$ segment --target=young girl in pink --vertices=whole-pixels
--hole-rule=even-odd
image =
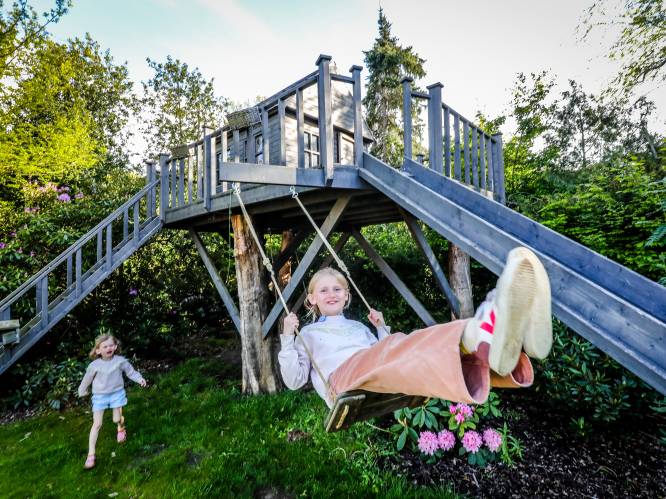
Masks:
[[[306,304],[315,315],[315,321],[305,327],[295,336],[299,321],[293,312],[285,317],[279,359],[282,376],[288,388],[297,389],[304,385],[310,376],[317,392],[331,408],[335,396],[355,388],[382,393],[397,393],[440,398],[456,402],[481,404],[487,399],[490,387],[529,387],[533,382],[533,370],[529,357],[544,359],[548,354],[552,344],[550,286],[546,272],[538,258],[527,248],[516,248],[510,252],[496,287],[478,309],[474,318],[455,321],[418,330],[407,335],[400,333],[391,334],[381,312],[371,310],[367,319],[378,329],[377,338],[364,324],[344,318],[343,311],[350,302],[349,286],[343,275],[330,267],[316,272],[309,283]],[[314,368],[303,344],[307,346],[321,373]],[[322,376],[326,378],[333,393],[328,393]]]
[[[93,422],[89,437],[89,446],[88,455],[84,465],[87,470],[95,467],[95,449],[99,431],[102,425],[104,411],[108,408],[112,409],[113,422],[117,424],[117,440],[120,444],[125,441],[127,437],[122,409],[128,403],[124,386],[123,374],[143,387],[147,387],[147,382],[132,366],[124,357],[116,354],[119,348],[119,342],[113,335],[104,334],[97,337],[94,346],[89,355],[94,360],[89,364],[84,377],[78,389],[79,396],[85,396],[92,383],[92,400]]]

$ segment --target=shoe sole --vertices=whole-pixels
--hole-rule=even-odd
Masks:
[[[534,270],[535,280],[535,290],[531,313],[530,314],[530,323],[525,333],[523,347],[526,354],[530,357],[541,360],[545,359],[550,352],[553,342],[552,326],[551,303],[551,292],[549,280],[547,273],[541,262],[535,254],[525,248],[519,248],[521,257],[529,260]]]
[[[497,317],[489,353],[489,365],[492,370],[503,376],[508,374],[516,367],[523,345],[524,339],[531,323],[530,319],[537,285],[534,266],[531,260],[524,256],[523,248],[516,248],[509,253],[505,267],[497,283],[495,303],[497,310]]]

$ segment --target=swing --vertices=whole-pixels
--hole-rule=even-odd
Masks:
[[[333,432],[347,428],[357,422],[384,415],[405,407],[417,407],[426,401],[428,397],[400,394],[380,393],[361,390],[353,390],[336,395],[332,390],[327,380],[323,375],[307,347],[303,341],[303,346],[310,361],[315,370],[324,383],[327,391],[334,400],[333,406],[329,412],[324,422],[325,432]],[[277,292],[286,313],[289,313],[289,309],[278,284],[271,264],[265,253],[253,226],[240,194],[240,183],[234,183],[233,191],[236,196],[251,233],[261,255],[263,264],[271,278],[274,288]],[[292,199],[295,199],[336,262],[356,291],[368,310],[372,309],[351,277],[347,268],[318,227],[298,197],[295,187],[291,186]],[[297,337],[299,332],[295,330]]]

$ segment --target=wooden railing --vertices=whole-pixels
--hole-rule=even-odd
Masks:
[[[361,66],[350,67],[351,76],[331,74],[330,69],[331,56],[320,55],[316,63],[318,69],[256,105],[261,115],[263,163],[279,166],[287,166],[285,122],[287,100],[295,96],[297,156],[296,167],[305,169],[305,111],[303,91],[317,84],[317,118],[318,123],[320,164],[325,180],[333,179],[334,163],[333,145],[334,139],[331,82],[336,81],[351,85],[354,117],[354,164],[359,167],[362,163],[363,147],[363,121],[361,103]],[[219,192],[226,192],[230,187],[227,182],[219,181],[222,169],[226,163],[241,163],[241,143],[239,130],[232,130],[230,139],[225,128],[214,129],[205,129],[202,138],[189,144],[175,148],[171,154],[160,155],[161,193],[161,205],[174,210],[201,201],[206,209],[210,209],[212,196]],[[269,122],[269,114],[278,109],[279,142],[276,154],[271,154]],[[254,140],[249,140],[246,163],[256,163],[256,153]]]
[[[437,172],[471,186],[480,191],[490,191],[497,202],[505,203],[504,171],[501,134],[490,135],[442,101],[442,83],[436,83],[428,87],[428,93],[413,91],[411,78],[402,79],[403,89],[404,155],[407,160],[415,160],[412,149],[413,140],[412,125],[412,99],[427,101],[428,113],[428,167]]]

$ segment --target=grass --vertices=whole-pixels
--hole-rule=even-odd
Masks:
[[[126,410],[128,441],[122,445],[115,443],[115,429],[108,410],[98,442],[96,467],[88,472],[83,470],[91,419],[90,409],[76,408],[60,413],[53,413],[0,427],[0,496],[12,497],[254,497],[268,491],[302,497],[452,497],[445,489],[427,489],[414,486],[403,479],[381,471],[376,464],[377,457],[391,450],[391,444],[378,437],[377,431],[365,424],[357,424],[349,431],[332,434],[323,432],[324,403],[313,393],[286,392],[275,395],[251,397],[240,395],[238,384],[218,379],[226,368],[219,360],[192,359],[154,380],[153,385],[144,390],[132,385]],[[310,435],[290,443],[286,435],[296,428]]]

